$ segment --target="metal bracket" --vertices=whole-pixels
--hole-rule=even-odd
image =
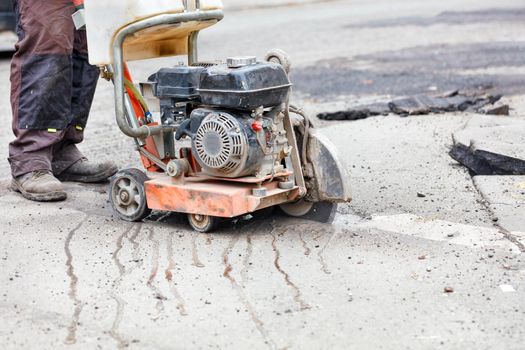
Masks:
[[[296,185],[300,187],[301,197],[303,197],[307,191],[301,164],[301,160],[298,149],[297,145],[297,141],[291,120],[288,105],[287,105],[285,109],[285,115],[283,121],[284,126],[287,136],[288,142],[292,147],[290,157],[294,174],[294,178]]]
[[[164,163],[158,158],[154,155],[146,150],[142,147],[138,147],[138,151],[147,158],[160,168],[165,171],[166,171],[167,167],[165,163]]]

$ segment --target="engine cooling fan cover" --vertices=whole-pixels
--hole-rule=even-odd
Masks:
[[[226,113],[211,113],[203,119],[193,139],[193,146],[194,155],[201,166],[206,172],[216,176],[231,176],[240,172],[245,165],[249,152],[247,138],[242,124],[234,117]]]

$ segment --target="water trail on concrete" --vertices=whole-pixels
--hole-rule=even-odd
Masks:
[[[116,314],[109,333],[112,338],[116,341],[118,350],[124,349],[129,346],[129,342],[123,339],[118,330],[124,314],[125,301],[120,297],[116,295],[112,294],[111,297],[115,300],[116,304]]]
[[[112,257],[113,260],[119,271],[119,276],[121,277],[125,272],[125,267],[120,261],[118,256],[123,247],[123,241],[124,237],[128,237],[127,236],[134,226],[134,224],[132,224],[117,238],[116,245],[117,249],[113,252]]]
[[[113,292],[109,295],[116,301],[116,310],[115,317],[109,332],[110,336],[116,341],[118,350],[124,349],[129,346],[129,342],[125,341],[118,331],[123,318],[126,302],[119,296],[115,294],[119,287],[126,272],[130,272],[132,271],[127,271],[125,265],[119,260],[119,254],[123,247],[123,241],[124,237],[128,237],[129,232],[134,228],[135,224],[131,224],[118,238],[116,242],[116,247],[117,247],[112,256],[113,260],[119,271],[119,275],[113,282]],[[138,234],[137,229],[134,231]]]
[[[290,226],[292,225],[287,225],[286,229],[283,234],[287,233],[291,230],[297,231],[299,235],[299,239],[300,239],[303,246],[304,251],[304,255],[309,256],[312,251],[308,246],[308,244],[304,238],[303,235],[304,230],[312,228],[312,224],[311,223],[307,223],[305,224],[301,224]],[[323,236],[321,235],[314,238],[316,241],[319,237]]]
[[[69,326],[68,327],[68,334],[64,342],[67,344],[76,344],[76,334],[82,309],[84,305],[82,301],[78,298],[77,291],[78,278],[74,271],[73,258],[70,247],[71,242],[75,234],[90,216],[86,216],[69,232],[65,242],[64,249],[67,258],[66,263],[67,270],[66,271],[70,280],[68,296],[74,305],[74,312]]]
[[[311,249],[309,248],[307,243],[303,236],[303,235],[302,231],[299,231],[299,237],[301,241],[304,251],[304,255],[307,256],[309,256],[311,253]]]
[[[247,282],[248,278],[248,274],[250,267],[249,263],[250,263],[251,256],[253,252],[252,237],[253,232],[246,234],[246,249],[245,254],[243,260],[243,268],[241,271],[241,275],[242,285],[245,286]]]
[[[168,266],[165,271],[165,278],[169,284],[170,290],[172,294],[178,302],[176,307],[179,312],[181,316],[188,316],[186,309],[184,300],[175,285],[173,281],[173,271],[175,267],[173,248],[173,241],[172,234],[167,234],[167,246]]]
[[[316,242],[317,241],[322,237],[326,235],[325,234],[323,230],[322,230],[317,229],[317,230],[313,231],[318,234],[318,235],[313,238]]]
[[[309,248],[307,243],[303,235],[304,229],[307,229],[311,227],[311,223],[295,225],[294,224],[293,229],[298,231],[299,238],[302,244],[304,251],[304,255],[308,257],[311,253],[311,249]],[[291,227],[287,229],[287,231],[292,228],[293,227]]]
[[[250,267],[250,261],[253,251],[252,236],[255,232],[256,229],[251,229],[246,235],[246,248],[243,260],[243,268],[241,271],[241,276],[242,286],[246,285],[248,278],[248,274]],[[244,227],[245,230],[252,227],[258,223],[254,220]]]
[[[246,296],[242,287],[238,283],[235,278],[231,274],[233,268],[229,260],[229,255],[238,241],[240,236],[240,232],[235,232],[230,240],[228,245],[223,252],[223,263],[225,267],[224,271],[223,276],[229,280],[232,286],[237,293],[240,300],[244,305],[248,311],[252,320],[255,324],[256,328],[264,339],[265,343],[272,349],[277,349],[275,342],[270,338],[268,333],[265,328],[264,323],[260,319],[256,313],[253,307]]]
[[[197,267],[201,268],[205,267],[203,263],[200,260],[198,255],[197,244],[196,245],[197,238],[201,235],[195,232],[194,231],[191,243],[192,245],[192,258],[193,262],[192,265]]]
[[[157,313],[157,315],[153,317],[154,320],[158,319],[164,311],[164,305],[163,301],[167,299],[153,283],[155,280],[157,275],[159,264],[160,246],[160,242],[154,239],[155,232],[153,228],[149,228],[150,234],[149,232],[148,239],[153,243],[152,266],[151,271],[147,283],[148,288],[152,291],[157,301],[155,306]]]
[[[277,240],[276,236],[274,232],[275,228],[272,223],[272,228],[270,234],[272,237],[272,247],[275,254],[274,265],[277,270],[284,278],[285,282],[294,292],[294,298],[295,302],[299,305],[301,311],[307,310],[311,308],[303,299],[302,294],[300,290],[296,284],[291,281],[289,274],[285,271],[283,269],[280,265],[280,258],[281,254],[277,246]],[[286,229],[283,233],[284,234],[290,229]]]
[[[324,253],[326,249],[329,245],[334,237],[337,235],[337,231],[335,229],[331,228],[330,228],[332,232],[328,239],[324,245],[318,252],[318,259],[321,265],[321,270],[326,274],[331,274],[331,272],[329,269],[324,257]]]
[[[235,234],[233,234],[226,249],[224,250],[223,255],[223,261],[225,268],[224,273],[223,271],[223,276],[227,278],[231,281],[236,281],[230,275],[230,273],[233,269],[230,263],[229,262],[229,255],[231,251],[236,244],[239,240],[239,236],[236,232]]]
[[[143,224],[144,223],[140,222],[135,224],[135,228],[134,233],[128,238],[129,242],[133,245],[132,256],[133,262],[137,263],[136,267],[141,267],[143,263],[143,259],[139,256],[140,250],[140,246],[138,242],[137,243],[137,239],[139,235],[142,230]]]

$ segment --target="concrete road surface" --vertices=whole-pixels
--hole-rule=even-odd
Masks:
[[[0,181],[0,345],[2,349],[32,348],[37,349],[202,349],[206,348],[255,349],[523,349],[525,338],[525,227],[519,219],[525,216],[522,176],[503,181],[481,177],[475,180],[447,155],[453,132],[463,127],[475,114],[451,114],[403,118],[393,116],[372,118],[354,122],[315,122],[334,143],[351,172],[355,200],[350,205],[341,205],[333,226],[273,215],[253,221],[226,222],[215,234],[194,234],[179,214],[155,213],[142,223],[125,223],[112,216],[105,185],[67,184],[69,200],[58,204],[28,202],[8,189],[7,143],[11,140],[9,96],[9,60],[0,60],[0,115],[6,127],[0,129]],[[252,54],[262,57],[267,49],[279,46],[291,54],[294,64],[295,101],[313,115],[391,96],[491,84],[503,91],[515,117],[525,116],[524,89],[525,6],[521,0],[364,1],[334,1],[245,10],[235,7],[219,25],[202,34],[201,50],[202,59],[222,59],[229,55]],[[112,86],[101,80],[82,150],[92,159],[114,159],[122,167],[139,166],[131,142],[118,132],[113,117]],[[136,77],[142,79],[162,66],[175,64],[177,60],[164,59],[132,64]],[[514,186],[508,196],[499,186]]]

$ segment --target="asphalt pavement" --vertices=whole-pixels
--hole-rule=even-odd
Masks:
[[[141,223],[132,224],[118,220],[111,212],[106,185],[67,184],[69,199],[62,203],[33,203],[8,190],[7,144],[11,140],[9,94],[9,59],[0,60],[0,115],[6,127],[0,129],[0,202],[0,346],[4,349],[91,349],[95,348],[166,349],[236,348],[271,349],[523,349],[525,338],[525,177],[475,176],[448,156],[453,134],[478,120],[479,114],[457,113],[410,117],[388,116],[349,122],[313,121],[334,143],[351,173],[354,202],[340,206],[334,224],[325,225],[274,215],[256,220],[225,223],[215,234],[196,234],[178,214],[156,213]],[[514,119],[525,116],[523,100],[525,25],[522,0],[470,1],[361,0],[349,1],[296,2],[288,6],[252,6],[248,10],[232,2],[223,22],[201,34],[200,53],[203,59],[252,54],[261,58],[268,49],[280,46],[293,58],[294,101],[312,115],[397,96],[484,85],[502,91]],[[90,159],[114,159],[122,168],[140,165],[132,143],[119,132],[114,121],[111,84],[100,81],[82,149]],[[136,79],[143,79],[160,67],[176,64],[176,60],[163,59],[131,64]]]

